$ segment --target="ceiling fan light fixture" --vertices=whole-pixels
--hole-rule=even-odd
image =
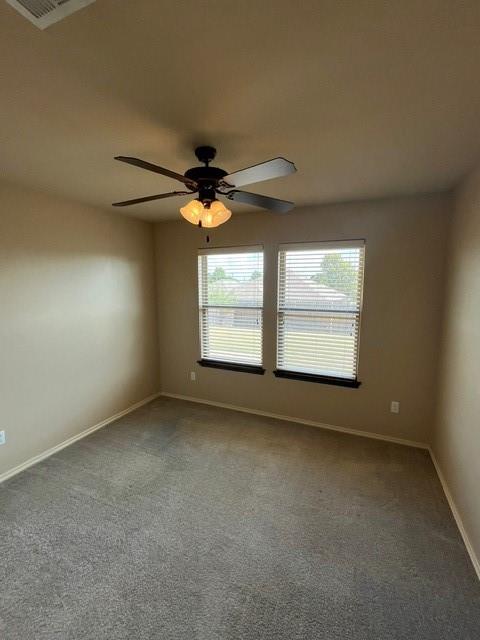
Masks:
[[[229,220],[232,215],[230,210],[226,208],[222,202],[215,200],[209,206],[205,206],[200,200],[196,199],[191,201],[184,207],[180,208],[181,215],[189,222],[195,225],[207,228],[212,228],[217,227]]]

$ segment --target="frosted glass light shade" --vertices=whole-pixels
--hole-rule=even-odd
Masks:
[[[203,204],[198,200],[196,199],[191,201],[186,205],[180,209],[181,215],[188,221],[193,224],[198,225],[202,218],[204,209]]]
[[[217,227],[227,221],[232,216],[231,211],[226,208],[221,201],[216,200],[211,203],[209,208],[205,207],[199,200],[192,200],[184,207],[180,208],[180,213],[185,219],[193,224],[198,225],[202,227],[209,228]]]
[[[227,221],[232,215],[230,210],[226,208],[222,202],[216,200],[211,203],[210,208],[204,208],[204,212],[202,222],[202,226],[209,228],[219,226]]]

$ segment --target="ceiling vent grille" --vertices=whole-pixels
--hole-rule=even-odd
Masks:
[[[21,14],[28,19],[40,29],[44,29],[52,24],[57,22],[71,14],[92,3],[96,0],[6,0],[8,4],[15,8]]]

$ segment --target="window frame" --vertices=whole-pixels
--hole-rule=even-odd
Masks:
[[[276,322],[276,367],[273,372],[276,377],[352,388],[358,388],[361,384],[358,378],[360,355],[360,348],[361,328],[363,313],[364,281],[365,275],[366,240],[361,238],[349,240],[281,243],[277,249],[277,279]],[[355,378],[341,377],[302,371],[291,369],[285,369],[278,367],[280,339],[279,322],[282,311],[280,307],[281,293],[282,252],[284,257],[286,252],[295,250],[304,251],[311,249],[340,249],[349,247],[363,249],[362,271],[360,281],[360,291],[358,312],[353,312],[358,318],[358,335],[356,343],[355,362]]]
[[[259,375],[264,375],[265,371],[264,365],[264,332],[265,292],[265,253],[263,244],[257,244],[253,245],[247,245],[206,248],[200,248],[197,252],[197,292],[199,332],[199,343],[200,359],[196,361],[201,367],[206,367]],[[203,337],[204,333],[203,329],[202,312],[206,309],[215,307],[215,305],[202,305],[202,293],[201,288],[204,275],[200,273],[199,263],[201,256],[216,255],[225,255],[240,254],[243,253],[262,253],[262,295],[260,307],[246,307],[253,310],[260,310],[261,316],[260,364],[252,364],[221,360],[212,359],[203,357]],[[239,305],[238,307],[234,306],[225,305],[226,309],[246,308],[245,306]]]

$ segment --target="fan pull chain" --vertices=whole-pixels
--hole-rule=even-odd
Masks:
[[[198,225],[199,229],[202,229],[203,227],[202,222],[203,221],[199,220]],[[208,244],[210,241],[210,237],[208,234],[206,237],[206,243]]]

